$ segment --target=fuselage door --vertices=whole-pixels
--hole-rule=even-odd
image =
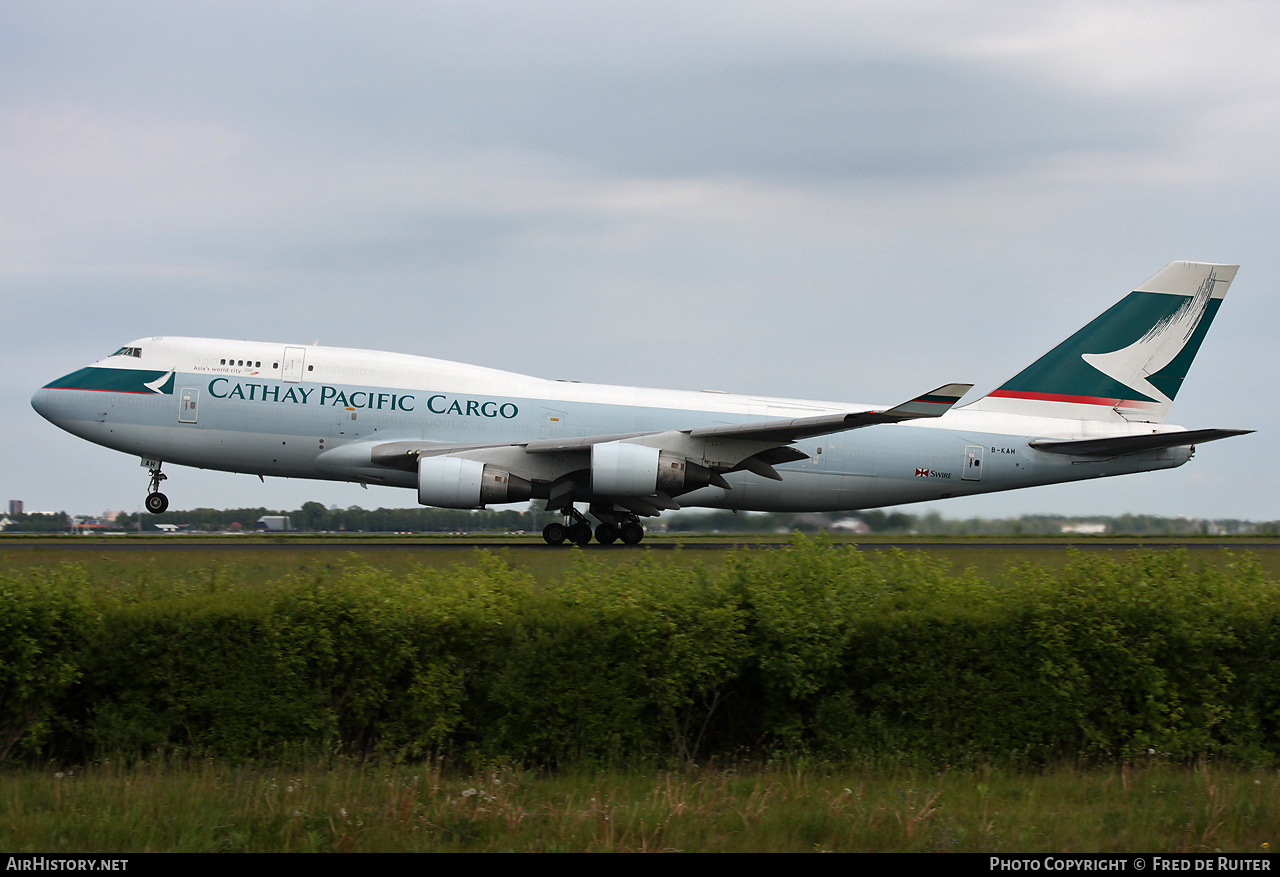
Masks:
[[[966,446],[965,453],[964,466],[962,474],[962,480],[977,481],[981,480],[982,473],[981,469],[982,465],[983,449],[981,446]]]
[[[282,381],[296,383],[302,380],[305,364],[305,348],[289,347],[285,349],[282,365]]]
[[[542,421],[539,425],[538,439],[548,439],[560,437],[564,434],[565,423],[567,418],[566,412],[544,408]]]
[[[179,423],[196,423],[198,419],[198,404],[199,390],[195,388],[182,388],[180,395]]]

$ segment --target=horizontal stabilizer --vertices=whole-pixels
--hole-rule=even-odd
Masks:
[[[779,419],[738,424],[702,427],[685,431],[693,438],[717,437],[743,440],[788,442],[880,424],[899,422],[912,419],[939,417],[955,405],[972,384],[951,383],[935,389],[887,410],[879,411],[874,410],[790,419]]]
[[[1200,429],[1187,431],[1180,431],[1079,440],[1062,441],[1043,439],[1029,442],[1032,448],[1050,453],[1078,456],[1110,457],[1166,448],[1181,447],[1250,433],[1254,430],[1226,429]]]

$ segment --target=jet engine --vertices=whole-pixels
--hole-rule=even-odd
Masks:
[[[710,469],[682,458],[663,452],[659,449],[620,441],[597,443],[591,446],[591,485],[593,493],[602,496],[651,496],[656,493],[679,494],[707,485],[715,480]]]
[[[486,504],[516,502],[529,499],[533,488],[529,481],[506,471],[477,461],[448,456],[419,457],[418,466],[418,500],[420,504],[445,508],[474,509],[483,508]]]

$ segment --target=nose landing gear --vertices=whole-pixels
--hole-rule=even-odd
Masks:
[[[145,507],[151,514],[160,514],[166,511],[169,505],[168,499],[163,493],[159,492],[160,483],[168,478],[161,470],[162,462],[153,460],[144,460],[143,465],[147,467],[150,473],[149,492],[145,501]]]

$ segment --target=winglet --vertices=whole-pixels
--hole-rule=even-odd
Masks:
[[[884,415],[904,419],[928,418],[941,416],[951,409],[973,385],[968,383],[951,383],[928,392],[884,412]]]

